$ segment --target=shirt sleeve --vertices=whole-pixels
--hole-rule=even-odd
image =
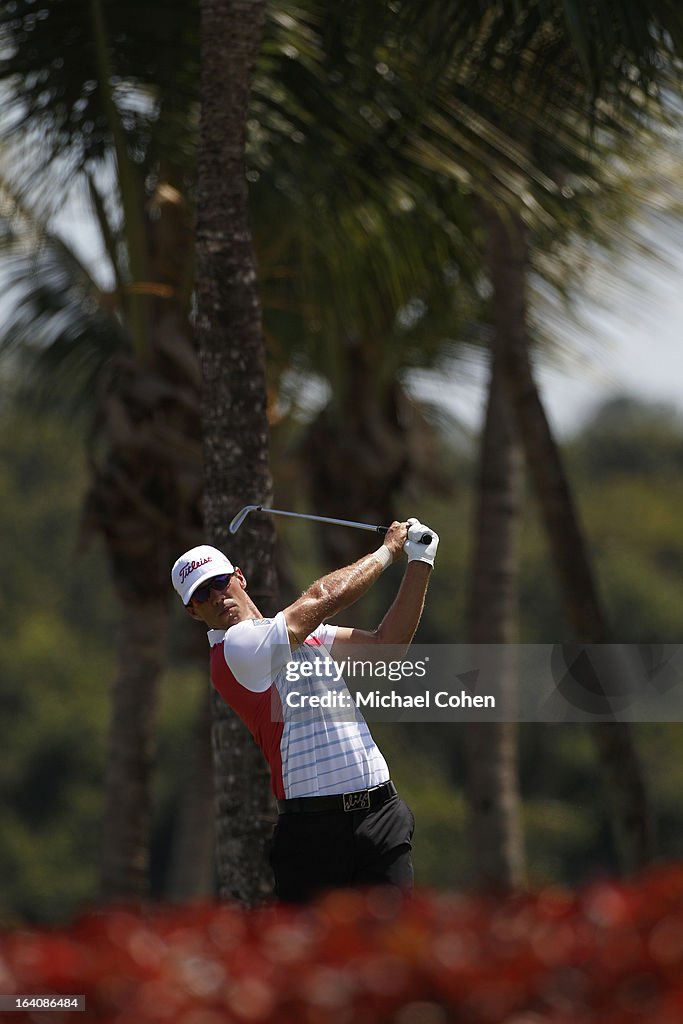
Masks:
[[[315,629],[311,635],[313,637],[329,650],[331,647],[334,641],[338,627],[335,625],[328,623],[323,623]]]
[[[275,677],[292,657],[284,614],[280,611],[273,619],[251,619],[240,622],[227,630],[223,644],[223,650],[226,663],[238,682],[252,692],[263,692],[271,686]]]

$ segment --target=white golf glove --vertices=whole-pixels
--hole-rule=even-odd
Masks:
[[[408,532],[408,537],[403,549],[407,555],[408,561],[419,560],[433,566],[440,538],[436,532],[415,518],[407,519],[409,525]],[[431,537],[430,543],[423,543],[422,539],[425,534]]]

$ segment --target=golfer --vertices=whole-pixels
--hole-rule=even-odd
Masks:
[[[411,843],[414,826],[413,814],[397,793],[386,763],[338,670],[331,674],[329,667],[350,657],[355,645],[409,645],[418,625],[438,544],[438,534],[414,518],[392,523],[379,549],[313,583],[297,600],[271,618],[264,618],[249,596],[245,575],[218,549],[202,544],[179,557],[172,569],[172,583],[191,617],[209,628],[211,679],[215,689],[248,727],[267,760],[279,812],[270,850],[277,899],[289,902],[304,902],[323,889],[342,886],[388,884],[410,888],[413,878]],[[363,596],[391,563],[407,555],[405,572],[393,603],[374,632],[333,625],[327,621]]]

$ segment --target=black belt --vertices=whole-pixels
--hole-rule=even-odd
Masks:
[[[380,806],[397,795],[397,790],[392,780],[387,783],[365,790],[342,794],[313,797],[301,797],[277,801],[279,814],[312,812],[317,811],[339,811],[350,812],[375,808]]]

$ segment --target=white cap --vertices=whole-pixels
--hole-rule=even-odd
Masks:
[[[235,572],[232,564],[222,552],[216,548],[208,545],[200,545],[189,550],[176,560],[171,573],[172,582],[184,605],[188,605],[193,594],[202,583],[216,576]]]

